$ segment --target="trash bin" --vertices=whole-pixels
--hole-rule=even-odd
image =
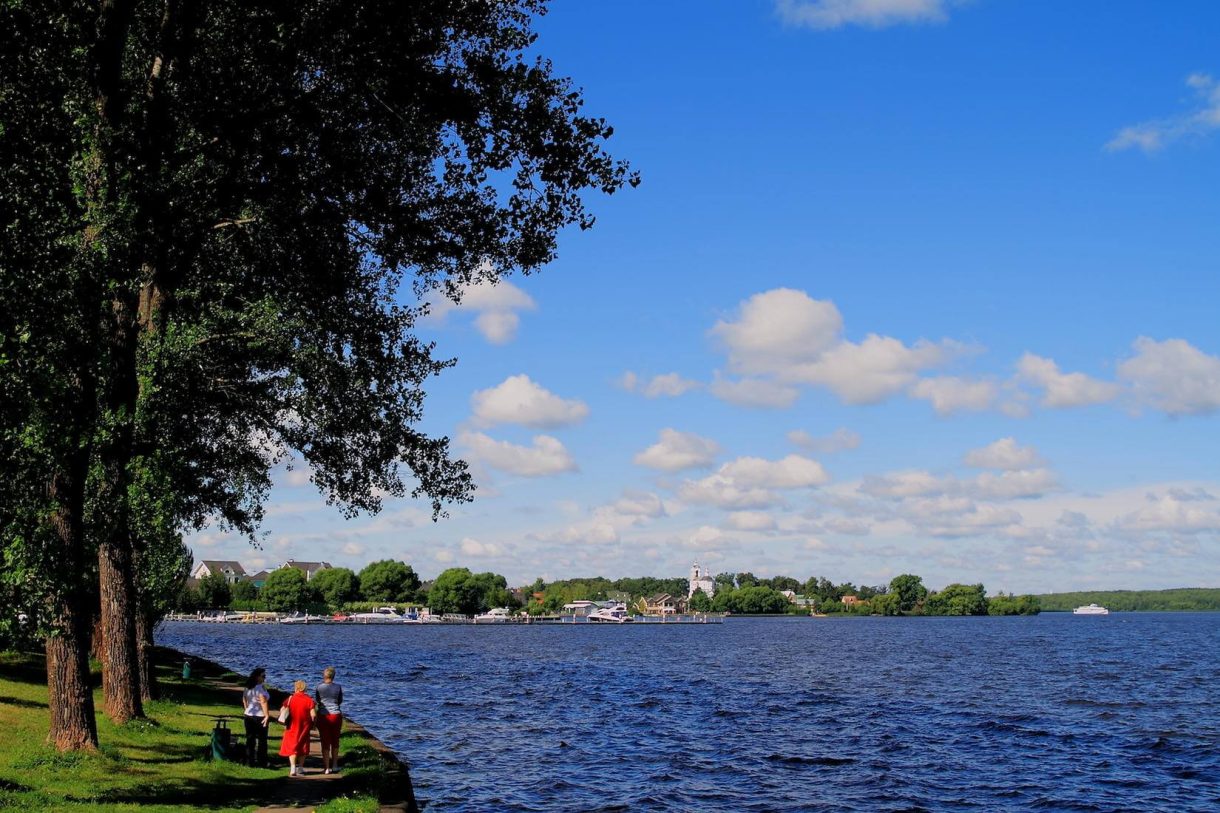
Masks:
[[[183,663],[182,670],[182,678],[185,680],[189,680],[191,676],[191,667],[189,659],[185,659]]]

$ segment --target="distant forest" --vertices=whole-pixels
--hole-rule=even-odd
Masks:
[[[1110,591],[1092,591],[1044,594],[1038,596],[1043,612],[1068,611],[1094,602],[1112,611],[1193,611],[1220,610],[1220,588],[1179,588],[1166,590]]]

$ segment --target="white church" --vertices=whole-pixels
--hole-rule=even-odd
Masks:
[[[688,600],[693,596],[696,590],[701,590],[710,598],[714,596],[715,590],[715,584],[714,579],[709,570],[701,570],[698,561],[693,563],[689,581]]]

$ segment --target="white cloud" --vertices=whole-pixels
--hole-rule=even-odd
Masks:
[[[696,481],[686,481],[679,487],[678,496],[689,503],[714,505],[729,510],[740,510],[766,508],[779,500],[774,491],[809,488],[825,484],[830,478],[821,465],[815,461],[798,455],[789,455],[780,460],[772,461],[754,457],[742,457],[723,465],[713,474]]]
[[[803,430],[791,430],[786,436],[789,442],[796,446],[811,452],[823,454],[830,454],[845,450],[855,449],[859,446],[861,439],[859,434],[848,429],[840,427],[829,435],[822,437],[816,437]]]
[[[984,499],[1024,499],[1037,497],[1057,489],[1058,483],[1053,473],[1047,469],[1038,469],[1004,471],[998,474],[987,472],[982,473],[965,485],[967,492]]]
[[[712,505],[729,510],[735,510],[765,508],[774,504],[778,498],[771,490],[755,487],[742,487],[729,478],[719,474],[714,474],[696,481],[686,481],[678,488],[678,496],[687,503]]]
[[[1160,342],[1141,336],[1134,344],[1135,355],[1119,364],[1118,375],[1129,384],[1137,401],[1175,416],[1208,414],[1220,410],[1220,358],[1207,355],[1182,339],[1170,339]]]
[[[1220,531],[1220,512],[1203,509],[1191,501],[1184,501],[1167,494],[1119,518],[1115,524],[1118,529],[1125,531],[1148,532],[1166,532],[1178,534],[1194,534]]]
[[[531,446],[527,447],[493,439],[485,434],[477,432],[461,432],[458,437],[459,444],[467,449],[474,459],[493,468],[526,477],[537,477],[575,471],[579,468],[559,439],[544,435],[534,436]]]
[[[697,468],[710,466],[721,449],[716,442],[693,433],[681,432],[671,428],[665,428],[660,431],[659,441],[634,456],[633,462],[638,465],[663,471],[673,472],[691,468]]]
[[[846,403],[855,405],[877,403],[903,391],[914,381],[921,370],[940,366],[968,349],[959,343],[947,340],[937,343],[921,340],[910,346],[892,337],[869,334],[862,343],[843,341],[826,351],[816,360],[791,368],[787,373],[791,381],[825,386]]]
[[[343,553],[348,556],[357,557],[363,554],[365,550],[365,546],[355,542],[347,542],[342,548]]]
[[[614,513],[624,517],[633,518],[659,518],[667,514],[664,504],[660,497],[653,493],[628,491],[624,493],[623,497],[613,503],[611,507]]]
[[[645,383],[635,372],[627,371],[619,378],[619,386],[630,392],[637,392],[648,398],[671,397],[677,397],[700,387],[700,382],[684,378],[676,372],[656,375]]]
[[[984,380],[971,380],[958,377],[942,376],[938,377],[919,379],[910,389],[911,396],[918,399],[928,400],[939,415],[945,416],[964,411],[985,411],[995,404],[998,394],[998,387],[995,382]]]
[[[1005,500],[1030,498],[1042,495],[1057,488],[1057,482],[1052,472],[1043,468],[1025,470],[1011,470],[998,473],[984,472],[973,478],[961,479],[950,475],[939,476],[924,470],[908,470],[864,477],[858,489],[862,493],[875,497],[897,500],[916,498],[947,498],[952,497]]]
[[[505,551],[503,547],[495,543],[484,543],[470,537],[466,537],[461,540],[459,547],[462,554],[469,557],[492,557],[504,555]]]
[[[782,20],[788,25],[801,26],[817,29],[832,29],[850,25],[878,28],[901,24],[940,22],[947,19],[947,0],[777,0],[776,9]]]
[[[835,344],[842,329],[842,318],[836,306],[830,301],[814,300],[803,291],[781,288],[754,295],[740,305],[737,319],[733,321],[719,321],[710,332],[721,341],[727,350],[731,370],[741,375],[780,374],[793,364],[812,359]]]
[[[903,506],[902,513],[920,532],[934,537],[957,538],[990,534],[1009,527],[1019,525],[1022,521],[1022,515],[1015,510],[986,504],[978,505],[967,498],[957,497],[937,497],[939,498],[911,500]]]
[[[1042,388],[1044,392],[1041,402],[1043,406],[1051,408],[1068,408],[1103,403],[1113,400],[1118,394],[1120,388],[1115,384],[1090,377],[1082,373],[1061,373],[1055,361],[1026,352],[1017,363],[1017,379]]]
[[[1108,151],[1115,151],[1136,148],[1148,153],[1156,152],[1176,141],[1190,137],[1203,137],[1220,128],[1220,82],[1208,74],[1198,73],[1189,76],[1186,82],[1197,98],[1197,107],[1190,112],[1165,118],[1153,120],[1122,128],[1105,146]]]
[[[808,458],[794,454],[775,461],[771,461],[756,457],[742,457],[725,464],[719,469],[718,474],[730,478],[739,485],[772,489],[783,489],[806,488],[822,485],[830,481],[830,477],[820,463]]]
[[[527,375],[522,374],[510,377],[495,387],[475,392],[471,398],[473,416],[477,425],[486,426],[508,423],[538,428],[553,428],[578,423],[588,416],[589,408],[583,401],[560,398],[532,381]]]
[[[761,408],[784,409],[792,406],[800,395],[797,389],[771,380],[758,378],[734,380],[724,378],[717,372],[710,389],[713,396],[734,405],[753,408]]]
[[[454,556],[452,552],[446,549],[438,549],[435,553],[433,558],[438,562],[444,564],[453,562]]]
[[[443,321],[450,312],[468,312],[476,314],[474,324],[485,339],[494,344],[506,344],[514,338],[520,321],[518,311],[534,311],[537,305],[530,296],[507,280],[503,280],[494,285],[485,283],[468,285],[461,289],[461,304],[456,304],[448,298],[436,297],[429,302],[431,315],[439,321]]]
[[[750,531],[755,532],[772,530],[776,528],[776,521],[773,516],[765,512],[753,511],[739,511],[730,513],[726,521],[726,526],[731,529],[741,531]]]
[[[998,440],[986,446],[971,450],[964,457],[965,464],[974,468],[1012,470],[1030,469],[1040,465],[1041,459],[1036,449],[1030,446],[1020,446],[1011,436]]]
[[[939,366],[970,349],[949,339],[938,342],[919,340],[910,346],[892,337],[869,333],[859,344],[842,338],[843,320],[834,302],[813,299],[803,291],[781,288],[757,294],[742,302],[734,319],[719,321],[710,332],[727,351],[729,370],[745,380],[725,380],[717,373],[711,388],[713,395],[729,402],[750,406],[789,407],[799,395],[794,385],[813,385],[827,388],[848,404],[876,403],[901,392],[911,385],[922,370]]]

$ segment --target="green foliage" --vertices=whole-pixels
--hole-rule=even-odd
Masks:
[[[232,585],[231,591],[234,605],[238,602],[249,604],[256,602],[259,596],[259,591],[256,585],[250,581],[240,580]]]
[[[355,573],[347,568],[326,568],[315,573],[309,584],[320,596],[330,609],[335,610],[344,604],[360,599],[360,583]]]
[[[712,609],[712,599],[701,589],[696,589],[689,599],[688,604],[689,609],[693,612],[710,612]]]
[[[516,603],[507,589],[507,582],[503,576],[487,572],[474,575],[468,568],[451,568],[442,572],[437,578],[428,594],[428,605],[433,613],[457,613],[472,615],[483,612],[493,607],[514,607]]]
[[[769,587],[762,585],[756,585],[733,590],[717,591],[712,603],[713,609],[718,612],[730,612],[736,614],[775,614],[786,613],[791,605],[783,594]]]
[[[1070,611],[1077,607],[1095,603],[1106,607],[1112,611],[1209,611],[1220,610],[1220,588],[1177,588],[1162,590],[1122,591],[1091,591],[1045,594],[1037,596],[1044,611]]]
[[[389,559],[369,563],[359,574],[359,590],[365,601],[395,602],[408,602],[414,600],[421,583],[413,568],[403,562]]]
[[[926,599],[928,590],[923,585],[921,577],[911,574],[903,574],[892,578],[889,587],[889,593],[898,596],[900,609],[904,612],[912,612]]]
[[[871,612],[885,616],[896,616],[901,614],[901,600],[897,594],[891,593],[877,595],[870,600]]]
[[[261,592],[260,597],[270,610],[282,612],[303,611],[320,603],[320,596],[307,581],[304,573],[296,567],[279,568],[271,572]]]
[[[583,96],[535,50],[531,16],[544,10],[537,0],[419,4],[332,0],[300,4],[128,2],[56,5],[0,2],[0,166],[6,168],[0,196],[0,549],[0,601],[50,609],[59,628],[81,623],[97,592],[96,545],[105,539],[137,554],[116,584],[135,584],[140,610],[152,615],[177,589],[142,553],[173,546],[181,532],[211,522],[254,538],[274,467],[289,453],[308,466],[318,490],[348,513],[378,511],[384,496],[424,498],[438,516],[446,504],[470,500],[474,488],[464,463],[451,457],[448,439],[423,434],[425,383],[452,364],[415,333],[429,294],[457,300],[466,286],[539,269],[554,259],[560,230],[594,223],[582,199],[591,190],[610,194],[638,179],[604,150],[612,126],[582,112]]]
[[[1000,592],[996,596],[988,598],[987,611],[989,615],[997,616],[1020,615],[1038,615],[1041,611],[1041,606],[1038,597],[1029,594],[1019,596],[1007,594]]]
[[[982,584],[969,585],[957,584],[950,584],[942,590],[928,596],[925,602],[925,612],[930,615],[948,615],[955,616],[986,615],[988,611],[985,590]]]
[[[228,609],[233,598],[231,586],[222,574],[211,574],[199,580],[198,585],[199,600],[203,609]]]

